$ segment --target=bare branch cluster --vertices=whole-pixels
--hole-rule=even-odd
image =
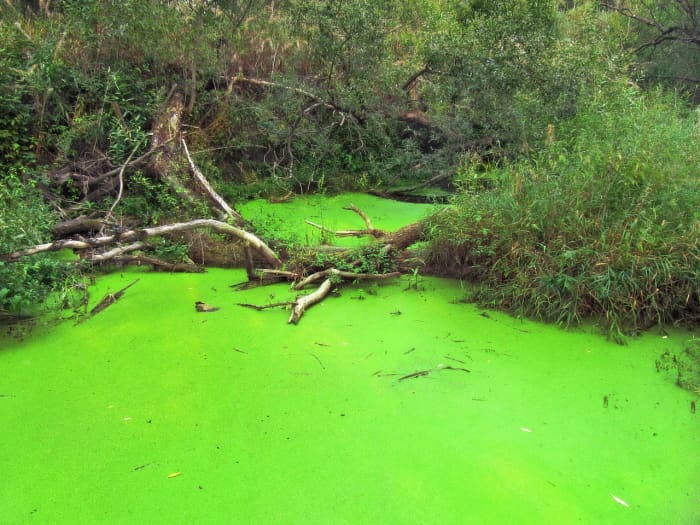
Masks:
[[[640,7],[644,10],[633,9],[624,1],[611,2],[605,1],[601,2],[601,6],[618,13],[639,23],[655,30],[656,34],[653,38],[637,47],[636,53],[651,47],[655,47],[668,42],[676,41],[700,47],[700,28],[698,24],[698,19],[700,15],[700,7],[696,1],[686,0],[676,0],[665,2],[640,2]],[[672,19],[674,23],[664,22]]]

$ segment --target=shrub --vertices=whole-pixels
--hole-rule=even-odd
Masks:
[[[40,192],[33,185],[24,185],[15,172],[11,171],[0,176],[0,253],[7,253],[39,242],[48,238],[50,229],[55,221],[52,210],[44,203]],[[0,312],[19,313],[42,301],[51,293],[67,289],[77,274],[73,266],[50,255],[45,254],[24,258],[15,263],[7,263],[0,261]]]
[[[480,189],[469,184],[450,212],[436,216],[430,262],[445,267],[464,265],[469,276],[481,283],[474,297],[484,304],[504,308],[520,314],[569,325],[593,315],[600,316],[610,336],[617,337],[656,324],[697,323],[700,318],[700,200],[697,153],[700,141],[696,117],[675,98],[655,91],[646,95],[624,84],[588,96],[584,110],[571,120],[549,130],[551,144],[533,157],[499,168],[485,168],[493,189]],[[474,170],[471,179],[484,179],[484,174]],[[463,179],[471,177],[467,166]]]

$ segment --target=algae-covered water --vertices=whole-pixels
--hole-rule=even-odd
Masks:
[[[342,246],[354,246],[368,242],[365,238],[347,237],[336,237],[323,230],[309,224],[309,221],[330,231],[347,230],[364,230],[366,226],[362,218],[356,213],[345,208],[354,205],[365,213],[371,221],[374,228],[392,231],[425,217],[435,206],[428,204],[410,204],[384,199],[361,193],[346,193],[333,196],[303,195],[283,204],[270,204],[267,200],[259,199],[242,204],[239,208],[241,214],[255,223],[258,231],[272,232],[275,239],[300,244],[313,245],[321,243],[330,243]]]
[[[425,277],[419,290],[408,289],[406,279],[377,286],[348,288],[311,309],[297,326],[287,325],[284,309],[257,311],[235,305],[240,302],[263,303],[291,298],[286,284],[238,292],[228,286],[245,279],[241,270],[210,270],[207,274],[176,275],[130,271],[101,277],[91,291],[92,302],[140,277],[118,302],[77,326],[70,322],[36,333],[25,341],[4,340],[0,355],[0,417],[2,424],[0,511],[1,523],[340,523],[357,524],[568,523],[693,524],[700,520],[700,417],[689,410],[693,395],[676,387],[670,377],[656,371],[655,361],[663,350],[680,350],[692,334],[685,332],[649,333],[625,347],[610,343],[595,332],[560,330],[457,302],[463,293],[458,282]],[[195,312],[197,299],[221,308],[212,314]]]
[[[229,286],[245,279],[244,271],[211,269],[205,274],[165,274],[133,269],[98,278],[90,290],[91,304],[139,279],[114,305],[76,326],[72,321],[36,330],[27,340],[0,339],[0,524],[95,524],[170,523],[303,524],[618,524],[700,524],[700,415],[690,411],[697,396],[675,386],[673,372],[657,371],[656,361],[663,352],[680,353],[694,335],[688,331],[649,332],[624,347],[608,342],[594,329],[569,331],[513,318],[460,302],[465,293],[459,282],[434,278],[404,278],[376,285],[351,285],[308,311],[297,326],[288,325],[285,309],[251,310],[236,303],[268,304],[295,298],[285,283],[241,292]],[[332,229],[364,228],[363,221],[354,213],[337,210],[353,202],[370,215],[376,228],[395,229],[423,216],[430,207],[402,206],[357,195],[321,200],[302,198],[281,206],[254,201],[241,208],[259,226],[298,242],[319,243],[322,231],[304,224],[306,218]],[[221,308],[208,314],[195,311],[195,300]]]

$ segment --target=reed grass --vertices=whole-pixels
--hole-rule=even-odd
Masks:
[[[460,175],[465,180],[488,178],[490,187],[477,189],[467,184],[450,211],[433,218],[429,263],[478,283],[473,298],[482,304],[568,326],[596,316],[609,335],[620,342],[624,335],[657,325],[684,324],[697,326],[700,316],[700,137],[698,114],[687,109],[677,98],[657,92],[643,94],[632,88],[618,86],[616,97],[593,97],[574,119],[556,126],[557,138],[533,156],[505,165],[484,168],[468,165]]]

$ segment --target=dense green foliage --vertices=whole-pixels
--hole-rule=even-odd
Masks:
[[[700,318],[700,197],[698,149],[700,145],[697,114],[660,92],[640,93],[638,89],[619,84],[591,96],[586,108],[555,131],[553,127],[551,144],[529,158],[482,171],[467,165],[460,173],[465,190],[452,211],[435,216],[432,253],[433,263],[449,266],[481,283],[475,298],[487,304],[568,325],[594,315],[603,317],[611,335],[618,337],[625,331],[681,321],[696,325]]]
[[[52,292],[60,290],[69,300],[68,293],[76,279],[73,267],[68,263],[47,255],[28,257],[19,264],[10,264],[0,261],[0,312],[19,313],[47,298]],[[6,173],[0,181],[0,252],[7,253],[26,246],[41,242],[50,236],[50,229],[53,219],[51,211],[43,201],[42,196],[33,185],[25,186],[15,173]],[[62,306],[64,301],[59,302]]]
[[[48,240],[53,223],[80,215],[110,218],[111,224],[154,224],[207,214],[208,202],[196,192],[187,195],[188,168],[174,140],[160,169],[150,161],[127,167],[123,185],[104,186],[101,175],[148,151],[173,100],[183,101],[176,131],[187,139],[198,167],[230,203],[257,196],[409,186],[441,175],[458,195],[452,207],[432,220],[429,259],[434,269],[471,277],[481,284],[475,298],[486,304],[566,324],[599,314],[613,336],[659,323],[698,321],[698,118],[692,107],[699,47],[686,38],[659,39],[659,30],[682,27],[681,37],[697,33],[694,2],[568,2],[564,1],[346,0],[172,0],[63,0],[55,2],[9,1],[0,4],[0,253]],[[0,310],[17,309],[70,282],[69,269],[49,257],[0,265]]]

